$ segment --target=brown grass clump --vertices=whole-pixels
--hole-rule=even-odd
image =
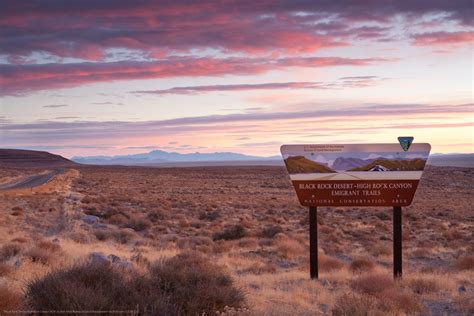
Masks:
[[[0,261],[0,277],[2,277],[6,276],[11,273],[14,269],[11,265],[5,263],[1,263]]]
[[[10,243],[5,245],[0,248],[0,261],[8,260],[10,258],[16,256],[20,253],[22,249],[20,245],[14,243]]]
[[[196,253],[186,253],[155,263],[145,274],[141,275],[136,272],[119,270],[112,265],[87,263],[53,271],[42,278],[33,281],[28,284],[26,295],[27,302],[31,308],[40,311],[48,310],[107,311],[111,310],[122,311],[132,311],[138,308],[141,314],[162,315],[207,315],[219,310],[223,310],[226,306],[238,308],[243,304],[243,294],[233,286],[232,279],[219,267],[211,263]]]
[[[56,253],[60,252],[61,247],[57,244],[46,240],[42,240],[37,243],[24,254],[30,258],[32,262],[38,263],[45,264],[45,265],[51,263]]]
[[[230,226],[226,228],[221,232],[217,232],[213,235],[213,239],[214,241],[219,240],[236,240],[245,237],[246,233],[246,229],[241,225],[233,225],[235,226]]]
[[[351,264],[350,266],[351,270],[355,273],[366,272],[373,270],[375,267],[375,263],[372,261],[366,259],[360,258],[359,259],[355,259]]]
[[[436,292],[440,290],[440,284],[435,280],[429,277],[417,277],[411,280],[410,280],[408,284],[409,286],[415,293],[420,294],[427,294]]]
[[[22,306],[22,302],[21,295],[6,285],[4,285],[0,284],[0,314],[2,314],[1,312],[12,311],[19,310]]]
[[[351,287],[358,292],[370,295],[377,295],[382,293],[382,292],[395,287],[394,281],[392,277],[384,274],[366,274],[359,277],[351,282]]]
[[[103,264],[86,264],[74,266],[70,268],[56,270],[48,274],[43,278],[31,281],[28,285],[26,293],[27,302],[31,308],[39,311],[50,310],[54,311],[63,310],[76,310],[80,311],[91,310],[96,310],[100,311],[109,310],[131,310],[135,308],[134,304],[138,302],[136,294],[127,282],[122,273],[108,265]]]
[[[157,263],[151,267],[149,276],[152,284],[162,289],[168,294],[170,299],[174,304],[178,314],[187,315],[194,315],[211,314],[212,311],[223,310],[226,306],[239,308],[244,302],[244,297],[241,291],[234,287],[232,278],[227,274],[218,266],[208,261],[198,253],[194,252],[183,253],[171,258]]]
[[[261,236],[265,238],[272,238],[277,234],[283,232],[283,230],[280,226],[276,225],[272,225],[264,228],[261,233]]]
[[[456,264],[456,268],[460,270],[474,270],[474,255],[469,256],[463,257],[457,260],[455,266]]]
[[[136,231],[139,232],[143,231],[151,227],[152,223],[148,220],[144,218],[132,216],[132,217],[128,218],[130,219],[126,222],[125,222],[123,226],[127,228],[131,228]]]
[[[324,255],[320,255],[318,259],[318,263],[320,271],[328,271],[339,270],[343,268],[345,264],[341,261],[335,258],[328,256]]]
[[[335,316],[364,316],[374,314],[375,309],[377,304],[376,299],[372,297],[367,295],[363,295],[355,293],[345,293],[338,298],[332,310],[332,314]]]
[[[286,237],[284,238],[278,238],[276,241],[276,249],[279,254],[284,257],[289,259],[297,257],[303,255],[306,250],[306,248],[300,243],[296,240]]]

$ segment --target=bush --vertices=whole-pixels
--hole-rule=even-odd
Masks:
[[[11,273],[15,269],[10,265],[5,263],[1,263],[0,261],[0,277],[3,277]]]
[[[0,261],[8,260],[9,259],[17,255],[21,252],[21,246],[17,244],[12,243],[4,245],[0,249]]]
[[[26,256],[30,258],[32,262],[38,263],[45,264],[45,265],[51,262],[53,255],[51,251],[45,250],[38,247],[33,247],[25,253]]]
[[[283,232],[283,229],[279,226],[270,226],[263,229],[261,235],[266,238],[272,238],[277,234]]]
[[[372,261],[366,259],[360,258],[361,259],[356,259],[352,262],[350,266],[351,270],[355,273],[361,272],[365,272],[373,270],[375,266],[375,263]]]
[[[354,293],[346,293],[341,296],[337,299],[333,308],[332,313],[335,316],[363,316],[372,314],[376,308],[377,303],[375,298],[365,295],[361,295]]]
[[[409,285],[415,293],[420,294],[427,294],[439,291],[440,287],[439,283],[435,280],[427,277],[418,277],[420,278],[416,278],[409,281]]]
[[[230,226],[224,229],[222,232],[218,232],[213,235],[213,239],[214,241],[219,240],[236,240],[245,237],[246,233],[246,232],[245,228],[241,225],[233,225],[235,226]]]
[[[211,314],[212,311],[223,310],[225,306],[234,307],[240,307],[244,300],[242,292],[234,287],[232,278],[227,274],[218,266],[207,261],[199,253],[193,252],[183,253],[172,258],[159,262],[151,267],[150,272],[150,280],[155,288],[161,288],[166,293],[173,304],[177,314],[188,315],[194,315]]]
[[[372,295],[376,295],[381,293],[386,290],[393,289],[395,285],[393,278],[390,276],[382,274],[367,274],[359,277],[351,282],[351,287],[357,291],[366,294]]]
[[[220,216],[219,212],[217,211],[205,211],[200,213],[199,218],[200,220],[204,220],[213,221],[219,218]]]
[[[143,231],[151,227],[151,222],[148,220],[143,218],[135,217],[131,217],[124,225],[124,227],[129,228],[131,228],[136,231]]]
[[[244,298],[242,293],[233,286],[232,279],[219,267],[209,262],[196,253],[184,253],[169,259],[163,260],[153,264],[145,274],[141,275],[131,270],[126,271],[118,269],[112,265],[96,263],[87,263],[53,271],[42,278],[33,281],[28,284],[26,292],[26,299],[31,308],[35,310],[45,310],[108,311],[112,310],[121,311],[130,311],[139,309],[140,314],[161,315],[196,315],[211,314],[215,311],[222,310],[227,306],[232,307],[240,307]]]
[[[44,278],[35,280],[28,284],[26,292],[27,303],[34,309],[39,311],[52,310],[64,310],[62,311],[73,310],[83,311],[90,310],[97,310],[101,311],[110,310],[130,310],[134,309],[137,302],[137,295],[121,272],[108,265],[102,264],[89,264],[77,265],[70,268],[56,270],[48,274]]]

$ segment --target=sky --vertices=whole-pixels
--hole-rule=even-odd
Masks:
[[[120,1],[88,0],[2,1],[0,13],[0,147],[45,150],[66,156],[111,155],[140,153],[158,149],[183,153],[228,151],[265,156],[277,155],[281,144],[382,143],[397,142],[397,136],[415,136],[415,142],[429,142],[436,153],[472,153],[474,148],[473,56],[474,28],[472,1],[365,1],[359,0],[265,1]]]

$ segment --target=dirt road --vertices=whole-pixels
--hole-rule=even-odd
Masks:
[[[8,183],[4,184],[0,186],[0,190],[4,190],[23,189],[33,188],[44,184],[48,182],[57,175],[63,173],[65,170],[62,168],[40,174],[28,176],[18,180]]]

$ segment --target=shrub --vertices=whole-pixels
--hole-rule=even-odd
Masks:
[[[245,237],[246,233],[246,232],[245,228],[241,225],[233,225],[235,226],[230,226],[224,229],[222,232],[218,232],[213,235],[213,239],[214,241],[219,240],[234,240],[239,239]]]
[[[375,267],[375,263],[372,261],[366,259],[360,258],[361,259],[356,259],[351,263],[350,267],[353,272],[365,272],[370,271]]]
[[[17,244],[11,243],[5,245],[0,248],[0,261],[6,260],[17,255],[21,252],[21,246]]]
[[[474,255],[470,255],[472,256],[467,256],[459,259],[457,260],[456,265],[457,269],[462,270],[474,270]]]
[[[110,237],[110,233],[107,231],[103,229],[97,229],[93,231],[94,236],[95,234],[96,239],[100,241],[104,241],[108,239]]]
[[[200,213],[199,218],[200,220],[204,220],[213,221],[220,217],[220,215],[218,211],[205,211]]]
[[[321,271],[326,271],[339,270],[343,268],[344,266],[344,262],[335,258],[324,255],[320,256],[319,257],[318,264]]]
[[[148,218],[151,222],[156,223],[159,221],[167,219],[164,213],[164,212],[156,210],[149,212],[147,215]]]
[[[177,314],[188,315],[194,315],[211,314],[212,311],[221,310],[226,306],[233,307],[240,307],[244,300],[242,292],[234,287],[232,278],[227,274],[218,266],[207,261],[199,253],[193,252],[187,252],[157,263],[151,267],[149,276],[154,288],[161,288],[168,296],[173,303]]]
[[[409,285],[415,293],[420,294],[427,294],[431,293],[436,292],[440,289],[440,285],[439,284],[436,280],[426,277],[418,277],[420,278],[415,278],[409,281]]]
[[[6,285],[4,285],[0,284],[0,313],[1,315],[3,311],[12,311],[17,310],[21,308],[22,302],[20,294],[15,291]]]
[[[135,237],[135,233],[123,229],[119,229],[117,230],[116,230],[111,233],[112,235],[119,243],[124,244],[128,243],[131,240]]]
[[[357,291],[362,293],[371,295],[375,295],[379,294],[388,289],[394,288],[395,284],[393,278],[390,276],[382,274],[367,274],[359,277],[351,282],[351,287]]]
[[[103,311],[130,311],[139,309],[140,314],[161,315],[207,315],[227,307],[240,307],[244,298],[241,292],[234,287],[231,278],[219,267],[209,262],[196,253],[186,253],[153,264],[145,274],[141,275],[132,270],[126,271],[118,269],[112,265],[87,263],[52,271],[42,278],[31,281],[27,286],[25,297],[31,308],[40,311],[51,310],[55,311],[66,310],[88,311],[92,310]]]
[[[335,316],[360,316],[371,315],[376,307],[376,302],[375,298],[365,295],[361,295],[354,293],[345,293],[339,297],[336,301],[331,313]]]
[[[32,262],[44,264],[52,263],[51,262],[53,255],[53,251],[45,249],[43,249],[37,246],[34,246],[34,247],[28,250],[25,254],[26,256],[30,258]]]
[[[41,279],[37,279],[30,282],[27,286],[26,294],[27,302],[32,308],[39,311],[50,310],[76,310],[80,311],[91,310],[130,310],[134,309],[137,302],[136,294],[127,282],[123,275],[111,266],[103,264],[89,264],[77,265],[70,268],[56,270],[48,274]]]
[[[279,254],[284,257],[290,259],[295,258],[304,254],[306,250],[306,248],[300,243],[297,240],[291,239],[285,236],[286,237],[278,238],[276,241],[276,249]]]
[[[143,218],[137,217],[131,217],[124,225],[124,227],[129,228],[131,228],[136,231],[143,231],[151,227],[151,222],[148,220]]]
[[[280,226],[274,225],[275,226],[270,226],[263,229],[261,235],[266,238],[272,238],[277,234],[283,232],[283,230]]]
[[[13,271],[14,268],[10,265],[5,263],[1,263],[0,261],[0,277],[3,277],[9,274]]]

